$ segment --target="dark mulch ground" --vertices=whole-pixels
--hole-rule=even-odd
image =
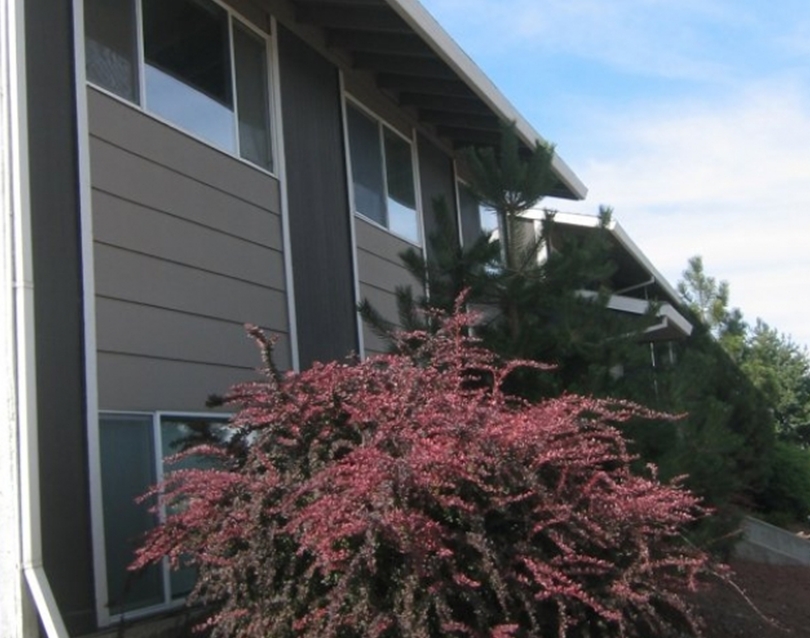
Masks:
[[[705,638],[767,638],[810,637],[810,567],[775,566],[741,561],[732,561],[731,566],[735,573],[732,578],[765,617],[771,620],[767,621],[736,591],[727,585],[715,584],[700,592],[693,602],[698,608],[706,623]]]

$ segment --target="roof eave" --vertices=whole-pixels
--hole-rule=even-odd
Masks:
[[[670,303],[677,305],[680,301],[680,296],[677,292],[615,219],[611,219],[606,229],[623,249],[644,269],[667,296]],[[554,213],[554,223],[595,229],[600,226],[600,218],[591,215],[558,212]],[[533,215],[532,218],[543,219]]]
[[[507,99],[494,84],[417,0],[384,0],[428,45],[493,112],[504,121],[514,122],[519,136],[531,149],[537,141],[545,143],[544,139],[528,122]],[[585,185],[559,155],[555,154],[552,166],[561,182],[569,192],[572,199],[584,199],[588,192]]]

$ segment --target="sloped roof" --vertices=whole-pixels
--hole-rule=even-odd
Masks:
[[[612,219],[607,227],[612,246],[611,257],[618,267],[612,279],[613,287],[617,294],[641,298],[649,298],[669,303],[677,307],[681,302],[680,296],[672,286],[630,237],[616,220]],[[599,228],[600,222],[599,218],[591,215],[557,212],[554,216],[554,233],[570,237],[592,232]],[[527,217],[537,220],[544,219],[544,213],[539,211],[529,211]]]
[[[346,54],[354,67],[371,73],[378,87],[402,107],[414,112],[419,121],[457,148],[468,146],[497,146],[500,141],[500,122],[515,122],[518,134],[527,150],[543,139],[417,0],[293,0],[296,21],[323,29],[328,46]],[[573,199],[584,199],[587,188],[559,156],[554,157],[553,168],[559,181],[551,196]]]
[[[645,331],[649,340],[673,340],[691,335],[693,325],[678,311],[682,300],[676,291],[623,229],[614,218],[606,227],[611,243],[611,257],[616,265],[616,271],[611,278],[613,292],[607,306],[614,310],[642,316],[648,311],[650,303],[658,303],[657,314],[659,322]],[[558,212],[554,214],[551,238],[552,245],[556,238],[571,238],[596,231],[600,226],[600,218],[589,215]],[[530,211],[525,217],[539,222],[546,216],[542,211]],[[594,291],[582,291],[583,297],[596,296]]]

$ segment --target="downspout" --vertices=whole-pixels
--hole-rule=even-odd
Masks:
[[[15,267],[14,258],[15,216],[18,192],[15,180],[15,154],[13,150],[12,104],[16,98],[12,79],[14,75],[11,52],[14,47],[14,11],[8,4],[14,0],[0,0],[0,368],[0,420],[0,520],[4,521],[0,533],[0,573],[4,574],[4,584],[0,591],[0,626],[10,638],[24,638],[37,632],[36,612],[28,592],[23,573],[22,528],[22,496],[20,458],[21,419],[18,410],[18,391],[16,359]]]
[[[10,239],[6,244],[11,251],[12,283],[12,312],[13,322],[12,349],[16,410],[15,426],[18,434],[19,490],[22,571],[41,624],[49,638],[69,638],[45,572],[42,561],[39,485],[38,430],[36,394],[34,299],[27,127],[27,111],[24,2],[16,0],[0,0],[4,47],[2,77],[7,95],[3,98],[8,107],[8,118],[1,126],[7,129],[5,157],[9,189],[7,197]]]

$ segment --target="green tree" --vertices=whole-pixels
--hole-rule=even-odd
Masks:
[[[735,456],[740,471],[729,475],[747,477],[749,504],[777,524],[804,519],[810,511],[810,494],[805,487],[810,479],[810,470],[804,448],[810,447],[810,361],[806,350],[759,318],[753,327],[748,325],[739,309],[728,310],[729,285],[705,274],[701,257],[692,257],[679,288],[690,308],[714,338],[700,347],[704,359],[694,371],[701,383],[691,383],[699,399],[719,398],[731,411],[725,431],[741,438]],[[712,367],[706,356],[713,348],[731,357],[724,370],[716,369],[707,375]],[[694,403],[682,405],[690,414],[689,421],[702,420],[712,412]],[[725,379],[719,387],[712,380]]]
[[[677,286],[679,292],[688,308],[695,314],[701,323],[707,326],[713,336],[720,341],[732,357],[738,358],[743,345],[748,328],[739,309],[729,307],[730,288],[728,282],[724,280],[719,281],[706,274],[701,256],[697,255],[688,259],[688,267],[682,274],[682,279]]]
[[[462,160],[471,176],[470,185],[472,193],[483,206],[494,211],[498,219],[502,257],[501,272],[502,295],[499,309],[506,320],[513,341],[520,340],[521,320],[518,297],[529,272],[534,270],[536,263],[536,241],[520,242],[520,216],[539,203],[553,188],[557,179],[552,169],[554,150],[553,146],[536,142],[530,153],[522,153],[520,143],[514,124],[503,126],[500,147],[469,147],[462,152]]]
[[[750,503],[763,491],[769,469],[766,459],[773,431],[772,420],[752,385],[705,328],[697,329],[690,341],[677,347],[680,363],[665,370],[651,366],[650,347],[639,336],[655,319],[654,305],[646,317],[629,318],[607,309],[614,269],[609,236],[610,209],[600,210],[601,229],[565,240],[554,233],[555,215],[549,211],[535,236],[535,223],[522,219],[523,205],[539,201],[537,196],[552,183],[550,159],[533,161],[518,151],[514,130],[504,130],[507,158],[492,151],[469,151],[467,164],[478,165],[471,188],[486,206],[495,207],[502,222],[499,240],[484,236],[472,246],[461,246],[447,207],[440,202],[437,208],[438,230],[429,237],[428,262],[414,249],[401,255],[406,266],[424,285],[424,291],[399,290],[401,327],[435,329],[421,312],[435,306],[449,311],[458,292],[469,288],[468,305],[482,311],[484,319],[475,325],[475,335],[502,358],[542,361],[556,366],[555,374],[541,375],[516,372],[507,380],[506,391],[534,400],[569,392],[625,399],[688,416],[676,423],[625,425],[643,462],[658,463],[665,478],[689,473],[691,486],[722,514],[718,525],[706,531],[707,536],[720,537],[734,529],[735,504]],[[699,257],[693,263],[691,280],[696,299],[715,310],[716,326],[728,337],[746,334],[741,312],[728,310],[728,286],[706,276]],[[382,335],[393,328],[364,303],[363,314]],[[544,246],[545,259],[538,262],[537,250]],[[582,290],[593,292],[590,298],[583,297]]]
[[[683,279],[678,283],[678,291],[682,296],[688,306],[712,332],[716,337],[727,319],[729,298],[729,285],[727,281],[718,281],[713,277],[707,275],[704,268],[702,257],[698,255],[690,258],[688,262],[688,267],[682,274]]]
[[[421,284],[424,290],[398,289],[399,325],[406,329],[424,328],[428,307],[450,311],[459,292],[466,289],[469,304],[483,312],[483,319],[476,327],[476,334],[503,357],[543,360],[557,366],[557,374],[540,381],[535,374],[523,380],[518,374],[511,382],[515,392],[531,398],[554,395],[564,390],[607,396],[621,396],[620,386],[633,382],[653,386],[649,374],[649,353],[636,343],[636,336],[652,323],[652,316],[628,319],[605,308],[610,295],[610,278],[615,270],[606,228],[611,221],[611,209],[600,209],[601,229],[582,238],[557,241],[544,260],[538,261],[538,250],[546,245],[555,225],[553,212],[548,211],[538,230],[534,221],[522,218],[524,213],[552,189],[557,179],[552,170],[553,147],[537,144],[531,154],[521,149],[514,127],[504,127],[500,149],[472,149],[464,152],[464,162],[471,177],[470,189],[483,205],[492,209],[498,214],[500,231],[497,240],[486,234],[470,246],[461,246],[447,205],[440,201],[434,203],[438,229],[428,238],[429,260],[425,261],[420,251],[410,250],[400,254],[404,264]],[[361,314],[378,334],[391,336],[393,324],[384,320],[367,302],[361,304]],[[618,374],[619,370],[636,370],[634,375]],[[587,298],[581,294],[582,289],[597,293]]]
[[[458,233],[446,201],[442,197],[433,201],[435,230],[428,238],[430,260],[424,259],[422,251],[414,249],[403,251],[399,256],[404,266],[419,283],[419,290],[414,290],[412,286],[401,286],[396,289],[398,312],[398,321],[394,322],[385,318],[366,300],[362,301],[359,308],[361,316],[376,334],[389,342],[393,348],[396,342],[394,336],[398,330],[411,331],[424,330],[435,331],[437,325],[430,310],[437,309],[447,313],[452,312],[459,295],[466,290],[467,297],[481,304],[497,304],[499,281],[502,277],[500,243],[492,239],[491,234],[482,234],[472,245],[462,246],[458,238]]]
[[[788,337],[758,318],[757,323],[750,333],[742,357],[741,366],[752,382],[768,398],[776,423],[778,435],[784,440],[806,446],[810,445],[810,362],[806,349],[800,347]]]
[[[512,271],[521,271],[526,265],[519,249],[518,242],[513,241],[516,228],[515,223],[522,214],[536,205],[553,189],[557,180],[552,169],[554,150],[552,145],[536,143],[529,153],[522,152],[514,124],[503,127],[500,147],[469,147],[462,152],[462,159],[471,176],[470,186],[473,194],[482,205],[494,211],[498,217],[505,267]]]

